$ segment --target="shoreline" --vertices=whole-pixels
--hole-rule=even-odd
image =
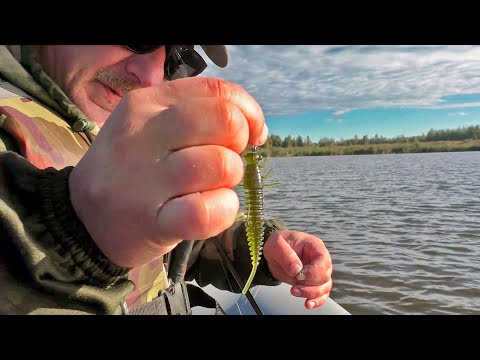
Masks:
[[[324,146],[314,145],[298,147],[274,147],[268,144],[264,145],[259,149],[261,155],[271,157],[287,157],[310,156],[327,156],[350,155],[376,155],[426,153],[451,152],[463,152],[480,151],[480,139],[475,140],[453,141],[419,142],[397,143],[374,144],[356,145],[338,145]]]

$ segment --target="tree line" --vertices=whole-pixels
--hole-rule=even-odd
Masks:
[[[371,137],[367,135],[360,137],[356,135],[350,139],[344,139],[336,140],[332,138],[322,138],[315,142],[312,141],[308,135],[305,139],[299,135],[295,137],[289,135],[283,139],[278,135],[273,134],[269,136],[268,142],[274,147],[292,147],[317,146],[321,147],[337,145],[340,146],[380,144],[412,143],[417,142],[448,141],[454,141],[475,140],[480,139],[480,125],[475,126],[461,127],[454,129],[443,129],[437,130],[431,129],[425,134],[409,137],[402,135],[390,138],[378,135]],[[265,143],[264,147],[268,146]]]
[[[452,129],[430,130],[425,134],[409,137],[402,135],[390,138],[378,135],[371,137],[367,135],[360,137],[356,135],[350,139],[344,139],[322,138],[314,143],[309,136],[303,137],[299,135],[295,137],[289,135],[282,139],[279,135],[273,134],[269,135],[267,142],[260,147],[262,154],[269,156],[298,156],[321,155],[349,155],[427,152],[470,151],[480,151],[480,125]]]

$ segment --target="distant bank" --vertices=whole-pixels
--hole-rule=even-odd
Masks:
[[[307,146],[276,147],[265,145],[260,148],[261,155],[275,157],[310,156],[356,155],[377,154],[425,153],[434,152],[453,152],[476,151],[480,151],[480,139],[476,140],[452,141],[418,142],[406,143],[371,144],[361,145],[338,145],[320,146],[316,144]]]
[[[337,140],[329,138],[323,138],[316,142],[311,141],[308,135],[305,140],[301,136],[293,137],[289,135],[283,139],[274,134],[269,135],[267,142],[260,148],[261,154],[273,157],[304,156],[358,155],[374,154],[428,153],[433,152],[453,152],[480,151],[480,126],[476,125],[454,129],[429,130],[427,134],[409,137],[401,135],[394,138],[386,138],[377,134],[373,137],[364,136],[359,138],[356,134],[352,139],[345,139]]]

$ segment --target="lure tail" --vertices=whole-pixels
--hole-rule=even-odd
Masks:
[[[245,154],[246,165],[243,184],[245,195],[245,204],[247,209],[246,228],[247,238],[252,264],[252,269],[249,277],[242,291],[245,295],[251,284],[256,273],[257,268],[260,261],[263,248],[264,225],[263,206],[263,179],[259,162],[262,158],[261,155],[256,153],[256,147],[253,147],[251,152]]]
[[[242,291],[242,294],[246,294],[248,290],[251,285],[253,279],[256,273],[256,272],[258,265],[252,265],[252,270],[250,275]]]
[[[255,189],[251,190],[245,189],[246,200],[248,207],[246,225],[246,231],[248,244],[251,258],[252,268],[250,275],[242,292],[244,295],[248,290],[256,273],[257,268],[261,258],[263,247],[263,240],[265,227],[263,213],[263,191],[260,189]]]

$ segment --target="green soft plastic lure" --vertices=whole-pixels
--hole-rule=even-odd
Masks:
[[[249,277],[242,291],[243,294],[246,294],[256,273],[257,268],[260,262],[264,243],[264,232],[265,228],[264,217],[264,197],[263,188],[268,187],[278,186],[279,182],[266,185],[263,183],[270,175],[273,170],[272,168],[264,177],[262,173],[269,158],[264,158],[257,152],[257,146],[253,146],[250,152],[244,155],[246,166],[244,174],[243,185],[245,198],[246,216],[245,221],[247,237],[252,263],[252,269]],[[259,162],[264,159],[262,164]]]

